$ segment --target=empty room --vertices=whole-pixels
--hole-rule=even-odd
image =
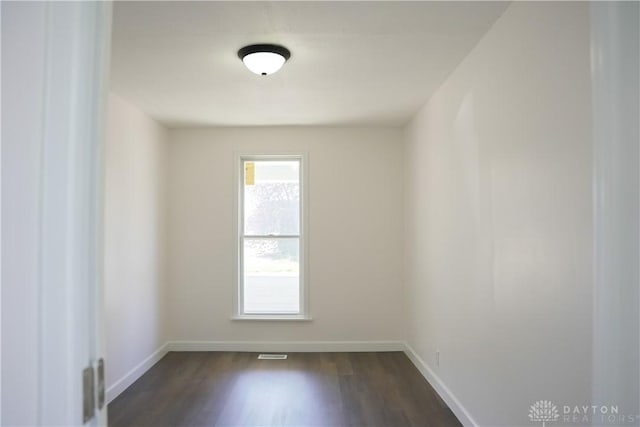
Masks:
[[[640,426],[639,132],[640,2],[214,1],[2,2],[2,425],[181,426],[505,426]]]

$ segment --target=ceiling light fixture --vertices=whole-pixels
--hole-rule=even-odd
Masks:
[[[238,56],[249,70],[256,74],[265,76],[277,72],[290,57],[290,51],[286,48],[282,46],[269,44],[257,44],[243,47],[238,52]]]

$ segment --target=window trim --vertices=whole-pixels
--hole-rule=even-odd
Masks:
[[[233,310],[231,320],[284,321],[306,321],[311,320],[309,305],[309,279],[308,268],[309,250],[308,215],[309,198],[308,183],[308,155],[306,151],[284,152],[280,151],[274,152],[266,152],[262,151],[256,152],[234,152],[234,192],[233,214],[234,222],[234,265],[233,296]],[[244,174],[243,161],[259,161],[262,160],[298,160],[300,164],[300,224],[299,237],[300,241],[299,268],[300,280],[299,287],[300,313],[243,313],[243,293],[244,289],[242,269],[243,249],[242,245],[243,231]]]

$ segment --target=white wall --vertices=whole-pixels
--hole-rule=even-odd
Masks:
[[[42,181],[41,159],[43,154],[43,101],[45,70],[46,4],[35,4],[3,3],[2,8],[2,391],[2,425],[34,425],[38,423],[40,325],[39,300],[40,234],[39,236]]]
[[[406,270],[409,343],[480,425],[527,425],[529,406],[538,399],[548,399],[558,405],[591,403],[592,233],[591,163],[592,159],[588,5],[584,3],[514,3],[426,104],[407,128],[405,148],[406,186]],[[435,351],[440,350],[440,367],[435,364]]]
[[[119,392],[123,386],[128,385],[125,375],[150,356],[166,342],[165,301],[165,192],[167,153],[166,130],[124,99],[112,94],[109,99],[109,116],[105,154],[105,161],[104,272],[106,303],[106,328],[107,350],[106,365],[107,389],[115,389]]]
[[[171,340],[202,341],[339,341],[398,340],[402,338],[402,247],[402,154],[401,131],[392,129],[250,128],[178,129],[170,131],[169,225],[170,335]],[[257,152],[279,150],[288,151],[307,150],[309,158],[309,273],[311,322],[262,322],[229,320],[233,312],[234,273],[233,171],[235,150]]]

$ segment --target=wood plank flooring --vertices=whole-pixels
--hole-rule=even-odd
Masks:
[[[402,352],[362,353],[289,353],[287,360],[257,360],[257,353],[220,352],[170,352],[135,383],[108,405],[109,427],[138,426],[315,426],[319,427],[366,426],[394,427],[413,426],[460,426],[459,421]]]

